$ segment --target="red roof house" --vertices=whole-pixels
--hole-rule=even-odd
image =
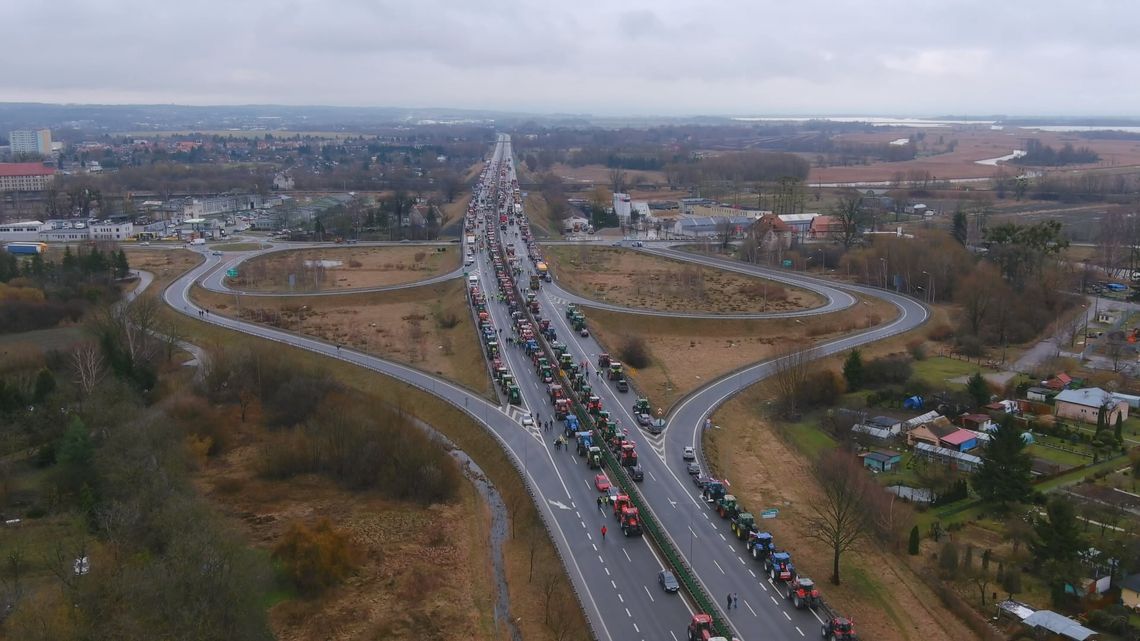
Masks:
[[[1072,378],[1062,372],[1056,374],[1054,377],[1042,383],[1043,386],[1049,389],[1060,391],[1066,389],[1072,382]]]
[[[53,167],[50,167],[38,162],[31,162],[27,163],[0,163],[0,177],[16,177],[39,176],[53,175],[56,171]]]
[[[827,215],[821,215],[815,217],[811,220],[809,234],[811,238],[827,238],[843,234],[844,229],[843,223],[838,217]]]
[[[967,429],[960,429],[940,439],[940,444],[946,448],[961,452],[969,451],[977,446],[977,434]]]

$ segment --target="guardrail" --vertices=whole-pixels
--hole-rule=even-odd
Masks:
[[[608,447],[601,445],[603,460],[622,490],[629,496],[632,503],[638,509],[643,528],[667,561],[698,610],[712,616],[714,630],[717,635],[729,638],[737,636],[728,619],[685,561],[671,539],[659,524],[648,503]],[[572,408],[583,426],[589,429],[600,444],[602,435],[593,418],[586,410],[577,391],[573,389],[570,379],[562,368],[557,368],[557,377],[572,404]],[[512,289],[513,295],[522,313],[537,327],[537,322],[527,306],[520,286],[516,283]],[[558,362],[545,336],[536,331],[536,340],[542,353],[554,367]],[[500,235],[498,251],[502,251],[502,239]]]

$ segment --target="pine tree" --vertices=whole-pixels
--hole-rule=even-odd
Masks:
[[[917,525],[912,527],[908,544],[908,553],[911,555],[918,555],[920,551],[920,533]]]
[[[855,391],[862,387],[864,380],[864,365],[861,356],[861,352],[857,349],[852,349],[844,363],[843,368],[843,375],[846,381],[848,391]]]
[[[1038,518],[1034,526],[1034,539],[1030,545],[1036,562],[1055,561],[1059,564],[1069,564],[1077,560],[1079,554],[1086,546],[1080,531],[1073,505],[1069,501],[1055,496],[1046,506],[1046,518]]]
[[[1122,428],[1123,422],[1122,413],[1118,413],[1116,418],[1114,432],[1114,438],[1118,444],[1123,442],[1122,435]]]
[[[1030,482],[1032,461],[1025,449],[1027,445],[1008,414],[999,424],[998,428],[990,434],[991,440],[982,455],[983,463],[973,479],[973,488],[985,500],[1003,504],[1027,501],[1031,495],[1032,489]]]
[[[974,401],[976,405],[984,405],[988,403],[990,399],[990,390],[988,384],[980,372],[976,372],[970,376],[967,382],[967,392]]]
[[[55,390],[56,386],[56,381],[51,371],[46,368],[42,368],[38,373],[35,381],[33,397],[37,403],[42,402],[49,394]]]
[[[124,250],[120,248],[114,258],[116,276],[119,278],[125,278],[128,274],[129,276],[130,268],[129,262]]]
[[[967,242],[968,238],[968,221],[965,212],[960,209],[954,213],[953,220],[952,234],[955,240],[964,246]]]
[[[1106,412],[1103,403],[1098,409],[1097,424],[1093,439],[1094,441],[1098,439],[1100,434],[1106,426]]]

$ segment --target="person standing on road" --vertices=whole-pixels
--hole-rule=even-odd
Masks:
[[[733,592],[733,607],[736,609],[740,608],[739,607],[739,600],[738,593]]]
[[[607,528],[604,524],[601,528],[601,535],[604,542],[606,536]]]
[[[726,599],[727,602],[726,609],[732,609],[733,595],[732,593],[728,593]]]

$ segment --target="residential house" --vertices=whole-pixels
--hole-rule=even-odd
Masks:
[[[1116,398],[1111,394],[1099,388],[1094,387],[1075,390],[1067,389],[1058,394],[1055,398],[1055,416],[1081,421],[1086,423],[1097,424],[1100,413],[1103,408],[1107,425],[1114,425],[1118,417],[1125,421],[1128,417],[1129,404],[1125,401]]]
[[[1097,636],[1097,632],[1081,625],[1077,621],[1054,612],[1047,610],[1039,610],[1025,618],[1022,623],[1031,629],[1041,639],[1052,639],[1076,641],[1086,641]]]
[[[842,237],[845,229],[843,222],[840,218],[828,215],[819,215],[812,219],[809,226],[809,235],[812,240],[825,240]]]
[[[1061,372],[1056,374],[1055,376],[1045,381],[1043,381],[1041,385],[1046,388],[1059,392],[1067,388],[1072,382],[1072,378],[1065,373]]]
[[[810,235],[812,220],[820,215],[817,213],[802,213],[798,214],[787,214],[779,215],[780,220],[791,227],[794,234],[798,240],[803,241]]]
[[[887,472],[892,471],[901,463],[902,455],[895,452],[880,450],[873,450],[859,455],[863,462],[864,467],[875,472]]]
[[[978,442],[978,438],[976,433],[970,430],[964,429],[959,429],[945,436],[940,439],[940,445],[945,448],[955,450],[959,452],[967,452],[977,447]]]
[[[1123,605],[1136,611],[1140,612],[1140,573],[1129,576],[1120,581],[1118,585],[1121,592],[1121,600]]]
[[[851,431],[857,434],[863,434],[873,439],[884,441],[890,440],[900,435],[902,427],[902,422],[894,418],[883,416],[876,416],[853,426]]]
[[[697,237],[718,237],[727,229],[732,238],[742,238],[746,230],[754,223],[756,219],[748,216],[730,217],[699,217],[681,216],[676,219],[673,228],[673,233],[680,236]]]
[[[959,417],[959,423],[964,429],[983,432],[989,431],[995,427],[991,417],[985,414],[967,414]]]
[[[1027,393],[1027,399],[1031,401],[1040,402],[1050,402],[1059,391],[1044,387],[1035,387],[1037,386],[1028,388]]]
[[[908,431],[907,436],[907,445],[913,447],[920,443],[925,443],[930,446],[935,447],[941,447],[941,438],[950,434],[956,431],[960,428],[951,424],[947,418],[939,416],[938,419],[924,423]]]
[[[761,251],[770,252],[779,249],[787,249],[791,247],[793,233],[791,227],[772,214],[765,214],[752,225],[749,232],[757,241],[758,246]]]
[[[946,465],[966,473],[972,473],[981,467],[983,461],[980,457],[944,447],[933,446],[925,442],[917,442],[914,447],[916,457]]]

